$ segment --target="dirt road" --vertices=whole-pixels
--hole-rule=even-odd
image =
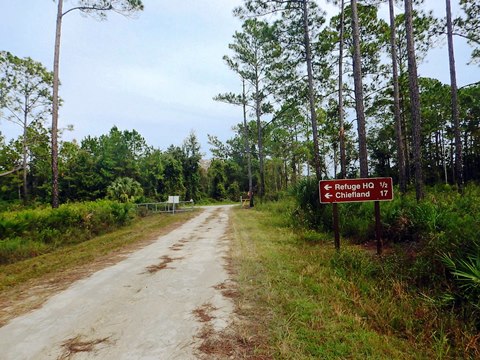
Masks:
[[[52,297],[39,309],[15,319],[0,329],[0,359],[8,360],[35,359],[183,359],[197,359],[200,333],[205,321],[209,321],[213,329],[220,331],[228,324],[233,308],[231,300],[221,294],[228,280],[225,255],[228,248],[228,206],[206,208],[201,214],[152,244],[132,254],[120,263],[97,272],[85,279],[78,281],[66,290]]]

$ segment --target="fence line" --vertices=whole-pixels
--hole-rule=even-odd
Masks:
[[[194,207],[194,201],[180,201],[179,203],[175,204],[167,202],[163,202],[147,203],[136,204],[137,210],[146,209],[147,212],[158,213],[170,213],[181,212],[192,211]]]

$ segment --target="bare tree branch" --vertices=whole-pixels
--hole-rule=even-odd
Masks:
[[[10,174],[20,170],[23,169],[23,166],[19,166],[17,167],[12,170],[2,173],[0,173],[0,177],[2,177]]]
[[[110,4],[108,7],[100,8],[102,7],[92,6],[82,6],[74,7],[62,13],[62,17],[71,12],[75,10],[86,11],[92,10],[93,11],[106,11],[114,9],[112,8],[114,7]]]

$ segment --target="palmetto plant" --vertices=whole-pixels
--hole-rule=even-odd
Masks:
[[[456,278],[458,281],[465,297],[469,300],[473,306],[480,310],[480,253],[468,255],[467,259],[463,259],[455,261],[449,254],[442,254],[442,260],[447,267]]]
[[[133,202],[143,195],[143,190],[140,184],[135,180],[126,176],[121,178],[117,178],[107,189],[107,197],[110,199],[119,201],[124,203],[129,202]]]

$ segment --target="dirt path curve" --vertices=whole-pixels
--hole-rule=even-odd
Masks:
[[[159,238],[156,242],[132,254],[125,260],[75,283],[68,289],[54,296],[39,309],[15,319],[0,329],[0,359],[8,360],[37,359],[180,359],[198,359],[199,334],[203,326],[202,321],[209,321],[215,330],[219,331],[226,327],[233,309],[232,301],[221,294],[222,284],[228,281],[225,256],[228,249],[228,206],[206,207],[201,214],[170,233]]]

